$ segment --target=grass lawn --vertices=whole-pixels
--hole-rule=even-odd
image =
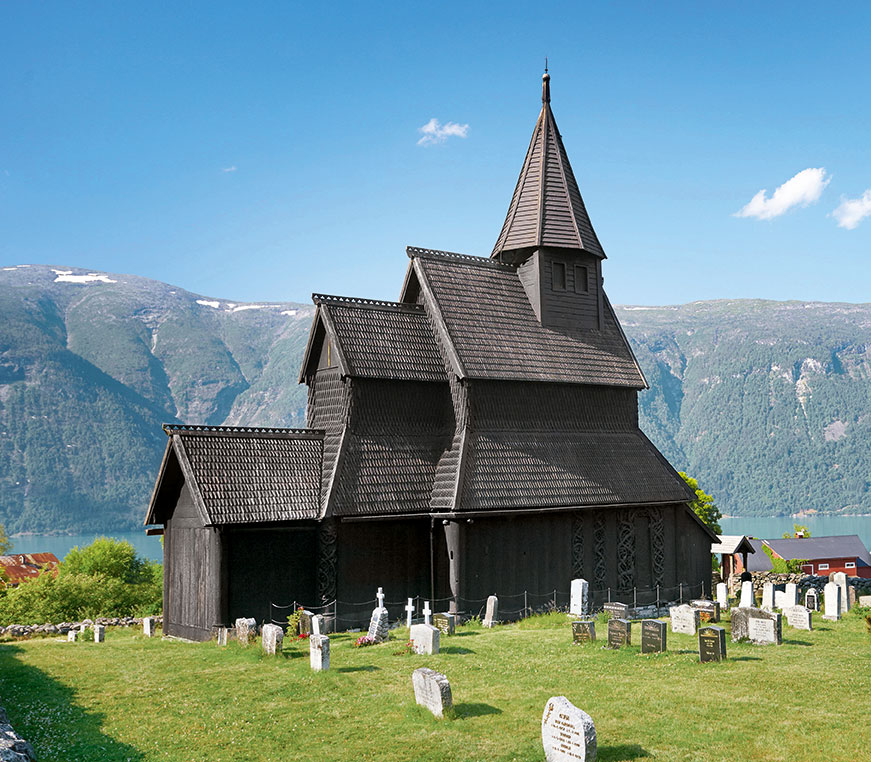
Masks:
[[[138,631],[108,630],[105,644],[49,639],[0,643],[0,698],[15,728],[35,746],[40,762],[150,760],[544,760],[539,727],[546,699],[561,694],[594,717],[601,762],[642,759],[745,762],[751,760],[862,760],[871,758],[867,716],[871,685],[871,642],[862,618],[852,613],[836,624],[816,618],[814,632],[794,631],[785,625],[783,646],[756,646],[727,642],[727,662],[698,664],[696,638],[669,632],[667,654],[641,655],[638,644],[615,652],[597,643],[574,647],[565,615],[553,614],[485,631],[471,624],[442,639],[442,653],[431,657],[395,654],[405,641],[405,629],[395,631],[389,644],[352,649],[353,635],[333,635],[330,672],[314,673],[309,670],[307,642],[288,644],[280,657],[264,657],[259,646],[200,644],[143,638]],[[410,672],[425,665],[448,674],[457,717],[439,721],[414,703]],[[632,642],[640,643],[640,624],[633,625]]]

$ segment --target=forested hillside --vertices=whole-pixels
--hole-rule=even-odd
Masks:
[[[63,267],[21,266],[0,269],[0,520],[10,532],[119,531],[139,526],[165,443],[162,422],[296,426],[303,424],[305,395],[296,378],[314,308],[290,303],[245,304],[196,295],[150,279]],[[652,388],[640,396],[641,426],[677,467],[695,475],[725,513],[759,515],[810,510],[825,512],[871,512],[871,305],[719,301],[671,307],[623,307],[616,310]]]

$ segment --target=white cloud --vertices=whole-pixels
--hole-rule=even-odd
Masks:
[[[237,171],[237,167],[233,164],[232,166],[221,168],[221,172],[224,173],[231,173]]]
[[[847,199],[842,197],[841,204],[831,213],[836,218],[839,227],[851,230],[856,228],[864,217],[871,216],[871,189],[867,189],[860,198],[854,199]]]
[[[828,184],[831,178],[826,176],[825,168],[808,168],[800,172],[777,188],[770,197],[766,198],[767,189],[760,190],[742,209],[735,213],[735,217],[753,217],[759,219],[771,219],[779,216],[796,206],[806,206],[819,200],[823,190]]]
[[[424,125],[417,130],[423,135],[417,142],[418,145],[432,145],[444,142],[449,137],[458,137],[463,138],[467,137],[469,126],[468,124],[461,125],[455,122],[448,122],[442,125],[436,118],[432,118]]]

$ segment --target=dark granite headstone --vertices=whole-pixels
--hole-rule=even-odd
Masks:
[[[725,659],[726,653],[725,628],[717,626],[707,626],[699,629],[698,634],[700,662],[720,661]]]
[[[604,604],[603,609],[604,611],[609,612],[612,618],[618,618],[625,619],[629,617],[630,609],[628,604],[617,602],[609,602]]]
[[[720,606],[718,602],[704,599],[699,599],[690,601],[691,606],[699,610],[699,619],[701,623],[712,622],[719,622],[720,618]]]
[[[432,621],[433,625],[444,635],[455,635],[455,627],[456,617],[454,614],[444,613],[437,613],[433,615]]]
[[[573,644],[582,644],[588,642],[596,642],[595,621],[576,620],[571,623],[572,631],[572,640]]]
[[[667,622],[651,619],[641,621],[641,653],[657,653],[667,651],[667,633],[668,627]]]
[[[613,618],[608,621],[608,648],[619,648],[627,645],[631,645],[631,623],[628,619]]]

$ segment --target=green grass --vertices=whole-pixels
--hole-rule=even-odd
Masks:
[[[813,633],[784,628],[785,642],[780,648],[727,642],[727,662],[699,665],[694,637],[669,633],[669,653],[641,656],[638,645],[614,652],[595,644],[573,647],[565,615],[550,615],[487,631],[471,624],[444,638],[439,656],[393,655],[405,641],[405,630],[395,631],[389,644],[352,649],[353,635],[333,635],[330,672],[314,673],[309,670],[307,643],[288,644],[282,657],[265,657],[259,648],[144,639],[138,632],[111,629],[104,645],[47,639],[0,644],[0,697],[15,728],[34,745],[41,762],[115,760],[543,760],[539,725],[546,699],[561,694],[595,718],[601,762],[654,758],[664,760],[802,760],[855,760],[868,758],[867,701],[871,691],[871,640],[860,617],[850,614],[839,624],[819,621]],[[438,721],[414,702],[410,672],[426,665],[449,675],[456,712],[455,719]],[[640,641],[640,624],[633,625],[633,643]]]

